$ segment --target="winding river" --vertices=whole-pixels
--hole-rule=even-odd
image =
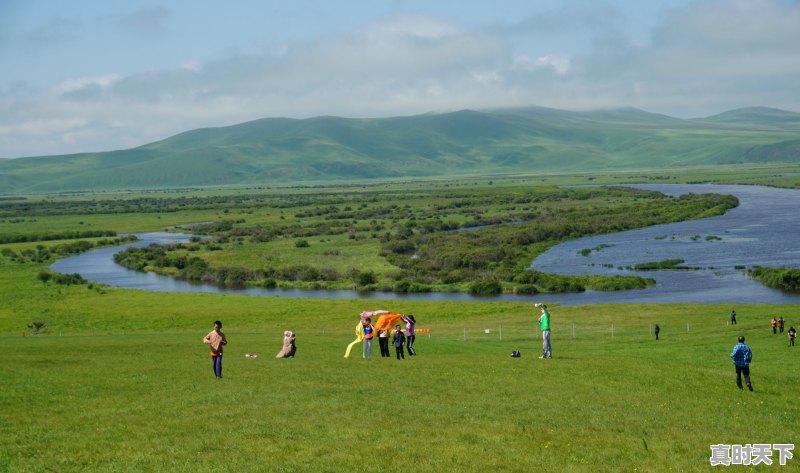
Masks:
[[[195,284],[160,275],[129,270],[113,263],[113,254],[131,245],[144,246],[154,243],[172,243],[189,240],[190,235],[160,232],[139,234],[141,241],[116,247],[98,249],[54,262],[50,269],[63,273],[78,273],[89,280],[118,287],[167,292],[196,292],[229,293],[265,296],[410,300],[465,300],[544,301],[569,305],[606,303],[682,302],[691,303],[758,303],[779,304],[800,303],[800,294],[790,294],[768,288],[749,278],[742,268],[756,266],[800,268],[800,224],[797,217],[800,206],[800,191],[756,186],[690,184],[655,184],[633,186],[672,195],[713,192],[736,195],[741,205],[720,217],[663,225],[570,241],[553,247],[534,261],[531,267],[543,272],[563,274],[638,275],[655,278],[656,284],[645,289],[607,292],[590,291],[566,294],[546,294],[530,296],[503,295],[492,297],[478,297],[460,293],[398,294],[378,292],[289,290],[285,289],[228,289],[202,284]],[[662,261],[668,259],[683,259],[683,265],[698,269],[679,271],[657,271],[637,272],[626,268],[640,263]],[[591,250],[585,256],[580,250]]]

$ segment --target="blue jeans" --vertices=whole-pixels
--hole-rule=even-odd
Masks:
[[[211,357],[212,363],[212,367],[215,374],[216,378],[221,378],[222,376],[222,354],[218,354],[217,356],[213,356]]]

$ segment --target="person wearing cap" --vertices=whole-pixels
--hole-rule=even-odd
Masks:
[[[538,319],[542,333],[543,343],[542,356],[538,357],[541,359],[548,358],[552,358],[552,352],[550,338],[550,315],[545,304],[541,303],[538,303],[534,306],[541,309],[541,314]]]
[[[736,383],[739,389],[743,389],[742,380],[742,375],[744,375],[745,381],[747,386],[750,391],[753,391],[750,375],[749,365],[752,359],[752,352],[749,346],[745,344],[745,336],[739,336],[738,341],[730,355],[736,368]]]

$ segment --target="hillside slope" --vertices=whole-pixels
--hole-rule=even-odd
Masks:
[[[800,114],[761,107],[735,110],[703,119],[684,120],[630,108],[587,112],[574,112],[537,107],[480,111],[464,110],[458,112],[374,119],[351,119],[336,117],[318,117],[307,119],[267,118],[225,127],[197,129],[133,149],[106,152],[0,160],[0,194],[43,192],[175,187],[339,179],[382,178],[506,172],[540,172],[692,165],[800,161]]]

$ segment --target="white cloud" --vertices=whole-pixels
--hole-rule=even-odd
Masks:
[[[423,15],[403,15],[385,18],[348,33],[264,46],[263,53],[215,59],[190,60],[173,68],[127,75],[108,74],[80,76],[40,91],[24,87],[0,91],[0,157],[122,148],[149,142],[196,127],[225,125],[268,116],[308,117],[322,114],[360,117],[401,115],[472,108],[537,105],[573,109],[630,106],[681,116],[702,116],[741,106],[766,105],[800,111],[800,4],[786,1],[705,0],[664,12],[649,41],[635,41],[620,32],[620,18],[614,11],[588,5],[582,13],[577,2],[566,10],[522,21],[508,32],[502,28],[465,29],[454,23]],[[534,39],[565,24],[574,31],[594,15],[604,18],[592,26],[593,44],[568,53],[534,46],[528,49],[514,39],[531,33]]]
[[[117,74],[106,74],[104,75],[88,77],[82,77],[61,82],[54,87],[54,91],[58,94],[68,94],[95,87],[106,88],[123,78]]]
[[[536,58],[532,58],[524,54],[515,57],[511,66],[512,70],[522,70],[533,71],[544,68],[551,68],[557,75],[563,75],[570,71],[570,58],[564,55],[554,54],[545,55]]]

